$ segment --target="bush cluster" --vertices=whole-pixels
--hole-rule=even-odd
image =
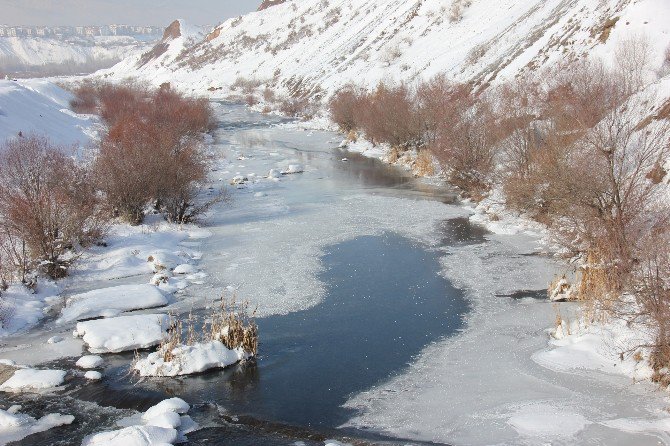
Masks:
[[[81,247],[85,247],[100,240],[113,217],[119,217],[132,224],[140,224],[152,206],[170,222],[189,223],[224,195],[205,202],[197,200],[199,183],[205,179],[208,168],[208,160],[204,151],[203,134],[212,127],[211,111],[207,101],[183,97],[166,84],[155,90],[135,85],[106,85],[87,82],[76,88],[72,108],[80,112],[99,114],[107,126],[94,159],[83,162],[70,155],[75,150],[53,145],[45,138],[33,135],[21,135],[7,141],[0,149],[0,273],[0,290],[14,279],[31,284],[35,273],[43,273],[52,278],[60,278],[66,275],[68,266]]]

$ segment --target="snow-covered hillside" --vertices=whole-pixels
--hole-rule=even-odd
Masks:
[[[19,77],[68,74],[89,73],[99,69],[110,67],[132,53],[145,51],[150,48],[154,42],[141,41],[129,36],[110,36],[106,37],[70,37],[65,39],[30,37],[0,37],[0,75],[21,76]]]
[[[562,60],[574,59],[587,54],[610,55],[619,41],[634,35],[645,36],[651,44],[653,54],[651,66],[662,66],[664,52],[670,43],[670,3],[666,0],[500,0],[495,2],[487,0],[294,0],[224,22],[194,45],[179,39],[164,40],[157,48],[162,48],[152,60],[130,58],[104,73],[116,78],[141,76],[156,84],[169,81],[185,90],[199,93],[225,91],[238,78],[255,79],[281,93],[304,92],[316,96],[334,91],[350,82],[371,86],[382,80],[411,80],[446,72],[453,79],[483,85],[501,78],[509,78],[524,70],[535,70]]]
[[[69,102],[72,98],[71,94],[52,83],[41,80],[12,81],[0,80],[0,144],[8,138],[17,136],[19,132],[26,134],[34,133],[49,137],[51,141],[57,144],[69,146],[84,146],[95,133],[96,119],[91,116],[74,114],[69,108]]]

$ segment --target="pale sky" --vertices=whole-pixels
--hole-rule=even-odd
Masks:
[[[175,19],[180,18],[197,25],[215,25],[228,18],[256,10],[262,0],[0,0],[0,24],[15,25],[99,25],[116,23],[120,24],[165,26]]]

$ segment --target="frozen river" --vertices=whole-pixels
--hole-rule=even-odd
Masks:
[[[75,414],[76,423],[31,436],[18,445],[78,444],[85,434],[113,427],[116,420],[134,410],[143,410],[167,397],[180,396],[194,407],[189,413],[203,428],[188,435],[191,444],[272,445],[321,444],[328,438],[374,443],[503,444],[656,444],[664,439],[663,433],[628,434],[612,427],[611,420],[653,417],[665,398],[618,376],[601,376],[579,371],[557,371],[538,364],[533,355],[547,348],[547,329],[555,318],[543,288],[561,268],[542,254],[537,238],[527,234],[493,235],[468,221],[469,210],[457,203],[452,191],[421,180],[381,162],[341,151],[338,134],[300,129],[231,104],[218,104],[219,125],[213,147],[216,166],[210,177],[214,188],[238,175],[250,179],[244,186],[231,190],[231,201],[215,206],[205,225],[211,236],[197,245],[206,278],[179,295],[169,308],[178,314],[204,317],[205,307],[222,294],[234,293],[257,309],[261,349],[257,360],[219,371],[186,378],[139,380],[127,374],[133,354],[107,355],[103,381],[93,384],[74,379],[56,395],[2,397],[8,402],[19,402],[25,409]],[[283,176],[278,182],[264,178],[271,169],[285,170],[290,163],[304,165],[304,173]],[[74,358],[51,361],[53,367],[73,368]],[[123,282],[146,282],[147,277],[123,278]]]

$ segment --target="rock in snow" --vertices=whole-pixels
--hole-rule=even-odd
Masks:
[[[75,335],[82,337],[91,353],[115,353],[150,347],[160,343],[169,327],[169,319],[167,315],[159,314],[124,316],[114,318],[102,319],[77,323]]]
[[[197,424],[186,414],[190,408],[186,402],[178,398],[170,398],[152,407],[143,414],[139,421],[142,425],[136,425],[113,431],[94,434],[87,437],[82,441],[82,446],[104,445],[109,446],[146,446],[164,444],[171,444],[185,441],[184,434],[197,430]]]
[[[104,361],[102,357],[95,355],[87,355],[81,357],[76,363],[75,365],[80,368],[87,369],[94,369],[100,367]]]
[[[168,304],[168,299],[158,288],[150,284],[141,284],[139,285],[124,285],[94,290],[85,293],[74,295],[68,299],[66,306],[62,311],[61,317],[58,321],[62,323],[77,320],[90,319],[98,317],[111,317],[127,311],[163,306]]]
[[[212,341],[208,343],[177,347],[173,350],[174,360],[165,363],[162,351],[155,352],[140,360],[135,365],[135,369],[143,376],[174,376],[200,373],[211,369],[227,367],[249,357],[241,348],[231,350],[227,348],[220,341]]]
[[[43,390],[56,387],[63,383],[67,371],[59,370],[41,370],[26,368],[15,371],[11,378],[0,385],[0,391],[9,392],[31,392]]]

